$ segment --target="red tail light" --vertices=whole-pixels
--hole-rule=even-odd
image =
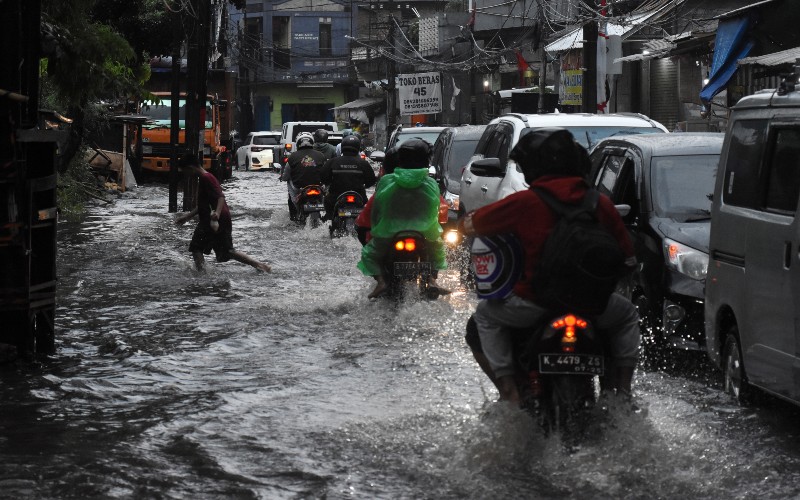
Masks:
[[[574,352],[577,341],[577,329],[586,329],[588,325],[586,321],[573,315],[569,314],[560,318],[552,323],[551,326],[555,329],[564,329],[561,341],[562,350],[565,352]]]
[[[347,195],[346,198],[346,202],[349,203],[355,203],[355,196],[353,195]]]
[[[416,240],[413,238],[408,238],[396,241],[395,245],[395,249],[399,251],[405,251],[412,252],[416,250]]]
[[[319,190],[317,189],[309,189],[304,193],[308,196],[314,196],[319,195],[321,194]]]

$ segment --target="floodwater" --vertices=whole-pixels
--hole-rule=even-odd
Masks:
[[[208,259],[207,273],[195,273],[187,247],[193,224],[177,227],[167,210],[167,188],[162,185],[145,185],[108,206],[95,207],[83,222],[59,224],[57,355],[39,364],[6,366],[0,370],[0,498],[169,498],[358,499],[785,498],[800,496],[800,439],[795,408],[772,400],[759,409],[738,409],[720,390],[717,374],[697,357],[685,356],[682,368],[648,368],[637,373],[636,388],[648,414],[616,417],[613,424],[581,448],[567,452],[556,437],[542,437],[525,415],[494,402],[496,394],[473,362],[462,332],[476,301],[470,292],[460,287],[455,270],[439,280],[455,292],[434,302],[408,301],[397,305],[365,299],[374,282],[356,272],[360,246],[354,238],[330,240],[326,228],[304,229],[289,221],[284,187],[273,173],[238,172],[223,186],[234,216],[234,242],[238,249],[274,265],[269,275],[235,262],[220,264]]]

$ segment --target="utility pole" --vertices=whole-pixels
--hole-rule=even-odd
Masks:
[[[387,63],[387,143],[396,125],[396,87],[395,83],[396,79],[395,52],[395,42],[396,34],[395,29],[394,4],[393,0],[388,0],[389,20],[389,33],[388,40],[390,44],[390,53],[391,55]]]
[[[168,211],[171,213],[177,212],[177,205],[179,177],[178,165],[179,157],[180,140],[179,136],[180,128],[180,79],[181,57],[181,47],[183,40],[183,34],[181,29],[175,29],[174,34],[172,58],[171,78],[171,117],[170,140],[171,147],[170,154],[169,191]],[[177,26],[182,26],[181,14],[177,13],[172,16]]]
[[[599,34],[597,20],[590,20],[583,27],[584,38],[583,49],[583,66],[582,89],[582,107],[584,112],[595,114],[597,111],[597,41]]]
[[[203,142],[202,137],[205,120],[207,86],[208,52],[210,33],[210,16],[211,0],[193,0],[194,11],[197,15],[192,37],[189,42],[187,57],[187,85],[185,115],[185,144],[189,154],[196,155],[203,166]],[[197,181],[190,172],[184,172],[184,186],[183,211],[191,211],[197,203]]]

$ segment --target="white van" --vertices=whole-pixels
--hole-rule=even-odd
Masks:
[[[725,390],[741,403],[747,403],[754,387],[800,405],[800,287],[800,222],[797,217],[800,191],[800,91],[791,84],[779,90],[764,91],[742,99],[732,109],[720,159],[712,206],[708,267],[705,295],[705,330],[708,355],[723,370]]]

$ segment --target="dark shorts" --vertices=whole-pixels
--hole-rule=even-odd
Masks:
[[[193,234],[189,247],[190,252],[195,252],[200,251],[207,255],[209,255],[213,249],[217,262],[225,262],[230,260],[231,256],[230,252],[234,249],[232,241],[232,231],[227,231],[222,228],[217,232],[210,231],[210,228],[205,228],[198,224]]]

